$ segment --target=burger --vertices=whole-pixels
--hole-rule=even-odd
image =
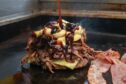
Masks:
[[[51,21],[46,24],[40,29],[36,31],[33,31],[29,37],[28,40],[26,48],[27,54],[26,52],[26,56],[23,57],[21,61],[22,65],[23,65],[27,63],[38,65],[42,67],[42,69],[48,70],[52,73],[54,73],[54,70],[70,69],[73,70],[79,68],[81,68],[87,65],[89,61],[90,58],[93,58],[93,54],[94,50],[87,45],[86,42],[86,32],[84,28],[81,25],[68,22],[68,21],[62,19],[62,26],[57,22],[59,21]]]

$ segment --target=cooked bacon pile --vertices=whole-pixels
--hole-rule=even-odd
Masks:
[[[44,69],[48,68],[53,74],[53,69],[62,69],[67,68],[72,69],[72,70],[76,68],[80,68],[84,66],[88,63],[89,59],[92,59],[93,57],[93,52],[94,50],[86,45],[85,42],[86,38],[86,34],[84,28],[82,28],[82,26],[68,22],[64,20],[62,20],[62,27],[60,27],[58,22],[57,21],[53,21],[48,23],[41,29],[32,33],[28,40],[27,47],[26,46],[27,51],[27,55],[22,59],[22,64],[29,63],[34,63],[38,65],[41,65]]]
[[[126,84],[126,63],[125,65],[126,59],[126,54],[123,56],[122,57],[121,61],[120,58],[119,60],[120,56],[119,52],[111,50],[110,48],[109,50],[105,51],[101,51],[99,52],[95,55],[96,59],[92,61],[91,65],[88,72],[88,80],[90,84],[107,84],[107,83],[102,74],[108,72],[106,71],[110,70],[112,76],[112,80],[113,84]]]

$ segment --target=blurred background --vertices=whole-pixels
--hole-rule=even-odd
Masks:
[[[61,4],[62,14],[63,18],[69,21],[76,22],[74,23],[79,23],[85,27],[87,31],[93,31],[106,32],[111,33],[126,34],[126,11],[126,1],[124,0],[61,0]],[[0,28],[1,28],[0,32],[3,36],[5,33],[5,37],[7,37],[9,36],[6,36],[7,32],[6,30],[8,30],[9,35],[10,38],[11,34],[18,34],[18,31],[24,29],[29,26],[31,27],[35,26],[34,28],[38,26],[40,26],[44,23],[48,22],[50,20],[56,20],[57,18],[57,0],[0,0]],[[1,40],[5,39],[6,38],[2,38]],[[8,29],[12,28],[11,29],[11,30]],[[15,24],[17,23],[18,25]],[[19,25],[20,23],[20,27]]]

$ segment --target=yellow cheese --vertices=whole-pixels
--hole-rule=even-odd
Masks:
[[[80,25],[78,30],[75,30],[74,34],[81,34],[85,31],[84,30]]]
[[[79,61],[75,60],[76,61],[72,63],[65,61],[67,60],[57,60],[53,61],[53,63],[61,66],[64,66],[72,70],[75,69],[75,68]]]
[[[36,31],[34,32],[36,36],[37,37],[41,36],[43,32],[43,29],[40,29],[42,30]]]
[[[81,39],[81,35],[77,34],[75,34],[74,37],[74,41],[77,41]]]
[[[62,37],[64,37],[66,33],[66,30],[62,30],[54,34],[52,35],[57,38]]]
[[[74,35],[74,41],[76,41],[80,40],[82,35],[85,31],[85,29],[83,29],[80,25],[78,30],[75,30]]]
[[[60,31],[61,29],[61,28],[59,24],[60,23],[56,23],[52,26],[56,26]]]
[[[46,27],[45,30],[45,32],[43,32],[47,35],[50,35],[51,34],[51,30],[53,29],[49,28]]]
[[[66,24],[69,23],[69,22],[63,19],[62,18],[62,22]]]
[[[63,37],[61,37],[57,39],[57,41],[61,41],[64,46],[66,45],[66,41],[65,36]]]

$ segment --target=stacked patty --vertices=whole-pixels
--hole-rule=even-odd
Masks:
[[[69,21],[62,20],[62,26],[59,25],[58,21],[52,21],[46,24],[39,30],[32,32],[32,33],[29,38],[27,43],[27,47],[26,48],[27,52],[26,56],[23,57],[21,62],[23,63],[21,64],[29,63],[33,63],[37,65],[40,65],[43,69],[47,69],[51,72],[54,73],[54,71],[52,70],[59,69],[70,69],[72,70],[78,68],[84,67],[89,61],[90,58],[91,60],[94,56],[94,50],[87,45],[85,41],[86,41],[86,33],[84,28],[80,25],[68,22]]]

